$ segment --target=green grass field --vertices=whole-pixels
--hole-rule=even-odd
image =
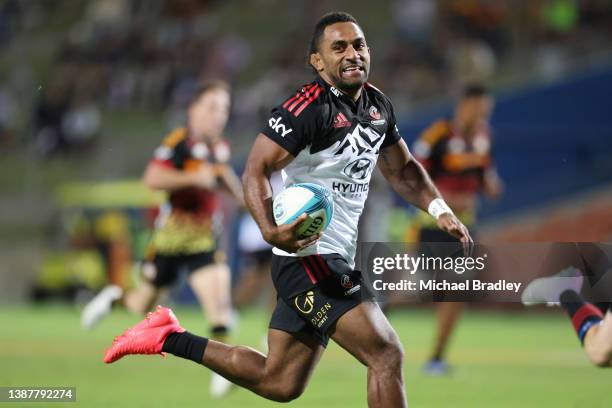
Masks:
[[[588,363],[566,317],[560,312],[541,315],[467,312],[454,338],[450,359],[455,369],[452,375],[444,378],[430,378],[421,374],[420,369],[428,351],[433,332],[433,313],[425,311],[402,311],[391,316],[392,324],[397,328],[406,350],[405,372],[408,396],[413,407],[611,407],[610,386],[612,382],[612,370],[597,369]],[[139,319],[117,310],[96,329],[90,332],[81,331],[77,309],[53,306],[44,308],[4,308],[0,310],[0,386],[76,386],[78,403],[55,403],[51,406],[114,407],[263,407],[275,405],[241,389],[237,389],[220,402],[208,398],[209,371],[190,362],[171,357],[145,356],[129,357],[109,366],[102,364],[103,352],[114,336]],[[304,395],[290,405],[298,407],[365,407],[366,370],[336,345],[330,344]],[[263,312],[254,311],[243,315],[233,340],[255,347],[259,346],[268,318]],[[205,333],[207,327],[198,309],[180,308],[175,311],[183,325],[191,331]]]

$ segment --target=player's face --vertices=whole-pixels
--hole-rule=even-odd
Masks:
[[[494,102],[492,98],[488,96],[481,96],[483,97],[476,98],[474,102],[474,114],[477,120],[484,121],[488,121],[492,113],[494,105]]]
[[[230,111],[230,95],[225,89],[212,89],[205,93],[190,106],[188,113],[189,128],[192,135],[198,139],[213,138],[221,136],[227,122]]]
[[[353,23],[348,22],[333,24],[326,27],[318,45],[319,52],[311,55],[311,62],[323,78],[341,90],[351,92],[361,87],[367,80],[370,67],[370,55],[364,35],[359,26]]]
[[[463,112],[464,120],[469,124],[473,124],[489,120],[493,110],[494,102],[490,96],[481,96],[469,98],[463,101]]]

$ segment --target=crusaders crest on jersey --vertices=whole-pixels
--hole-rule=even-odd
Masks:
[[[377,108],[375,106],[371,106],[369,109],[369,115],[375,120],[377,120],[381,119],[381,115]]]

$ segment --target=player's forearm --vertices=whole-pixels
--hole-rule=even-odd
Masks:
[[[272,189],[267,172],[263,164],[247,162],[246,168],[242,178],[244,197],[246,205],[261,231],[263,236],[267,240],[268,233],[275,228],[275,224],[272,211]]]
[[[242,186],[240,180],[234,171],[229,165],[223,165],[218,171],[219,177],[223,185],[229,192],[237,201],[241,205],[245,205],[243,191]]]
[[[148,166],[143,176],[143,183],[148,187],[154,189],[171,191],[192,186],[195,184],[193,174],[170,168],[166,168],[158,165],[153,164]]]
[[[408,162],[398,173],[391,178],[391,184],[395,191],[405,200],[423,210],[428,211],[429,204],[436,198],[441,198],[441,195],[431,180],[427,172],[420,163],[413,159]]]
[[[483,183],[484,191],[485,195],[490,198],[495,199],[499,197],[503,192],[503,184],[495,168],[492,168],[485,171]]]

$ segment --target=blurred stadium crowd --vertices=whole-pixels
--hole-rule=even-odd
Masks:
[[[578,242],[612,248],[612,120],[609,112],[612,78],[612,0],[0,0],[0,272],[0,311],[14,329],[4,335],[7,386],[32,377],[78,386],[80,398],[107,406],[128,393],[138,406],[158,377],[139,376],[141,391],[128,364],[105,374],[100,370],[99,353],[112,328],[135,319],[124,315],[96,334],[75,332],[75,310],[82,312],[81,325],[88,327],[86,310],[110,288],[122,292],[107,303],[128,305],[129,292],[156,276],[154,236],[172,206],[166,202],[169,190],[152,190],[143,184],[143,172],[155,153],[168,153],[162,137],[186,124],[186,109],[198,85],[210,79],[226,80],[231,86],[231,112],[224,136],[231,148],[230,166],[240,174],[254,139],[274,107],[314,76],[305,61],[314,23],[327,12],[340,9],[357,17],[373,53],[370,81],[393,100],[400,133],[421,163],[443,169],[451,161],[453,172],[428,170],[449,204],[468,226],[477,243],[500,250],[502,257],[491,256],[493,278],[530,279],[550,246],[540,271],[542,277],[577,254],[563,244]],[[603,374],[586,371],[569,351],[576,339],[555,341],[558,325],[548,314],[527,317],[521,302],[489,299],[475,301],[468,307],[487,309],[487,314],[467,322],[458,362],[466,368],[442,388],[409,372],[414,388],[431,400],[464,407],[488,398],[498,405],[500,389],[512,401],[582,403],[604,396]],[[245,209],[224,191],[219,191],[220,210],[206,222],[215,227],[214,263],[229,265],[231,297],[232,316],[241,315],[240,332],[254,345],[262,327],[261,313],[241,313],[256,303],[259,310],[277,304],[270,276],[270,247]],[[372,174],[368,200],[359,223],[358,264],[373,246],[384,253],[425,240],[423,231],[439,232],[434,219],[394,195],[379,170]],[[439,363],[462,306],[455,302],[437,303],[438,335],[433,342],[428,329],[435,326],[431,314],[397,320],[401,335],[411,336],[411,367],[426,347],[434,347],[426,368]],[[321,377],[310,406],[333,394],[344,406],[362,395],[337,380],[339,361],[332,355],[326,372]],[[201,295],[186,274],[177,274],[178,280],[154,289],[160,304],[192,304],[215,296]],[[430,295],[399,292],[384,299],[384,307],[432,308]],[[496,194],[464,184],[476,168],[499,182]],[[181,402],[202,398],[200,377],[191,387]],[[471,101],[461,124],[462,102],[469,87],[480,89]],[[112,396],[99,392],[99,383],[122,384]],[[224,296],[227,290],[200,282],[202,286]],[[203,328],[200,314],[192,313],[193,326]],[[478,126],[467,125],[466,115],[478,118]],[[47,307],[49,301],[61,301],[66,308]],[[584,261],[584,275],[595,276]],[[512,311],[508,319],[496,311]],[[192,268],[185,262],[175,270]],[[165,396],[172,400],[180,389]]]
[[[158,202],[147,197],[139,183],[100,186],[93,181],[139,179],[154,147],[167,130],[184,120],[184,109],[196,85],[203,79],[220,78],[232,83],[233,106],[227,134],[233,149],[232,165],[239,170],[268,110],[313,75],[306,66],[306,53],[314,20],[332,9],[348,10],[361,22],[373,54],[371,82],[391,96],[400,119],[400,127],[426,109],[454,101],[465,83],[480,80],[496,90],[512,90],[525,85],[548,83],[601,61],[611,61],[612,2],[605,0],[457,0],[304,1],[258,0],[246,2],[210,0],[5,0],[0,3],[0,149],[12,152],[0,166],[3,198],[0,202],[0,239],[14,245],[0,250],[8,274],[0,274],[2,293],[14,295],[40,271],[38,283],[49,288],[74,280],[74,273],[91,288],[101,286],[105,277],[124,276],[144,250],[151,225],[150,207]],[[505,166],[524,190],[508,193],[508,207],[526,203],[552,185],[566,185],[551,193],[564,194],[580,183],[594,166],[594,156],[609,169],[609,148],[600,148],[610,128],[581,119],[568,125],[534,111],[532,117],[545,116],[540,123],[525,125],[523,102],[515,102],[501,127],[493,124],[504,136],[498,146]],[[566,211],[543,220],[538,213],[505,233],[526,241],[535,236],[548,240],[553,221],[572,237],[584,218],[568,222]],[[365,217],[363,235],[374,241],[411,239],[405,208],[383,232],[380,217]],[[385,183],[373,182],[370,214],[387,214],[393,203]],[[604,219],[610,210],[609,186],[592,201],[602,212],[583,210]],[[412,140],[424,127],[410,122],[403,136]],[[236,238],[236,226],[228,221],[226,240]],[[600,101],[608,97],[601,92],[597,100],[583,109],[601,108]],[[59,186],[81,180],[81,186],[68,186],[56,195]],[[556,151],[542,150],[552,139],[556,144]],[[595,181],[610,183],[608,171]],[[542,164],[536,173],[524,163]],[[10,275],[12,269],[31,271],[22,275]],[[539,236],[525,225],[545,232]],[[556,98],[544,92],[539,98]],[[574,202],[565,207],[575,210]]]
[[[0,48],[4,54],[23,54],[22,63],[4,64],[0,84],[0,140],[5,144],[32,140],[40,154],[49,155],[74,147],[89,147],[100,131],[103,112],[142,109],[153,112],[167,112],[172,123],[185,104],[195,84],[203,78],[223,78],[235,85],[234,119],[229,133],[242,134],[252,130],[258,116],[310,75],[305,67],[305,53],[312,21],[338,3],[329,1],[291,2],[260,0],[247,3],[206,0],[94,0],[88,2],[5,0],[0,7]],[[585,57],[611,47],[608,40],[612,23],[612,4],[604,0],[539,0],[535,1],[485,0],[394,0],[354,6],[367,11],[364,27],[374,51],[372,82],[388,93],[403,113],[423,103],[455,96],[462,83],[476,79],[494,83],[532,76],[555,78]],[[34,33],[49,33],[48,42],[33,47],[28,43]]]

